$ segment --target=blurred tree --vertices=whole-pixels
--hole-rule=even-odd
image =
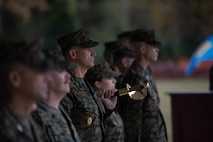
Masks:
[[[202,1],[198,0],[118,0],[101,0],[103,1],[95,0],[51,0],[0,0],[0,38],[24,37],[32,39],[36,37],[43,38],[47,47],[56,46],[55,39],[62,34],[77,30],[82,26],[88,29],[90,37],[100,42],[102,47],[104,42],[116,39],[116,35],[121,32],[141,28],[152,28],[156,30],[157,38],[163,42],[164,46],[161,50],[160,55],[160,59],[168,59],[170,58],[177,59],[181,57],[189,57],[203,39],[213,33],[213,27],[212,29],[213,19],[210,17],[213,13],[213,1],[209,0]],[[102,54],[103,48],[96,47],[95,49],[97,53],[97,60],[102,62]]]
[[[47,11],[43,13],[38,13],[34,12],[33,15],[34,17],[28,25],[31,34],[40,36],[41,37],[45,40],[45,46],[48,47],[56,46],[56,39],[60,36],[76,30],[80,25],[79,20],[77,16],[77,11],[75,1],[65,0],[59,0],[61,1],[55,0],[50,0],[48,1],[49,7],[48,11]]]
[[[117,9],[113,7],[114,2],[111,2],[107,0],[101,0],[103,1],[97,0],[91,0],[93,1],[85,0],[76,0],[78,16],[83,27],[87,28],[88,29],[88,33],[91,38],[100,42],[100,44],[98,47],[94,48],[97,54],[95,60],[99,63],[103,62],[103,43],[109,41],[113,40],[116,38],[116,34],[121,29],[119,24],[119,20],[116,16]]]
[[[65,0],[36,0],[37,1],[31,0],[0,0],[1,12],[0,20],[1,24],[0,33],[4,38],[18,38],[16,37],[29,39],[31,40],[36,38],[44,41],[45,46],[50,47],[56,45],[55,39],[62,34],[67,33],[72,30],[79,25],[75,5],[76,7],[75,1]]]
[[[1,9],[0,16],[0,34],[4,35],[8,35],[10,36],[13,34],[18,32],[18,28],[22,25],[20,24],[24,24],[30,21],[32,17],[32,10],[36,10],[38,12],[43,12],[47,10],[48,9],[48,5],[46,1],[46,0],[5,0],[0,0],[0,11]]]

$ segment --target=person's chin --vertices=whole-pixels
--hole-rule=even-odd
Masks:
[[[40,94],[38,100],[39,101],[43,101],[47,99],[48,97],[48,92],[46,93]]]
[[[65,93],[69,93],[70,91],[70,86],[68,86]]]
[[[89,67],[90,68],[94,66],[94,63],[91,63]]]

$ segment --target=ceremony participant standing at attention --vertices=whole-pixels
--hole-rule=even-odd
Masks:
[[[118,34],[117,33],[118,45],[120,47],[125,47],[129,49],[133,49],[130,39],[131,35],[134,31],[124,31],[122,32]]]
[[[0,141],[5,142],[42,142],[41,135],[41,131],[34,122],[30,116],[30,113],[36,109],[36,101],[44,100],[47,96],[47,88],[48,90],[47,77],[45,71],[50,68],[50,63],[46,59],[44,55],[38,47],[37,42],[28,43],[24,41],[9,41],[5,42],[1,42],[0,45],[0,108]]]
[[[80,142],[80,139],[74,126],[70,118],[62,107],[59,106],[60,102],[65,95],[70,91],[70,74],[64,69],[72,69],[76,67],[76,65],[75,64],[64,59],[62,55],[61,56],[60,48],[52,48],[44,50],[44,52],[48,59],[54,62],[54,70],[47,72],[48,80],[48,94],[46,99],[45,100],[38,103],[38,107],[36,111],[32,113],[32,115],[35,121],[39,124],[43,131],[43,137],[45,140],[45,142]]]
[[[75,126],[82,141],[87,142],[100,142],[104,140],[104,136],[105,126],[103,125],[107,124],[108,118],[111,114],[116,105],[117,101],[117,97],[110,98],[111,94],[115,92],[111,91],[106,91],[101,94],[106,96],[101,100],[100,96],[97,93],[84,77],[88,69],[94,66],[94,59],[96,54],[92,47],[98,46],[98,42],[89,39],[86,33],[86,30],[82,28],[76,32],[71,33],[63,36],[57,39],[58,43],[62,50],[62,52],[66,59],[77,64],[77,67],[73,69],[68,71],[71,75],[71,80],[70,91],[61,102],[62,105],[71,118]]]
[[[118,45],[118,42],[116,41],[109,41],[104,43],[104,47],[103,56],[105,61],[112,70],[119,72],[119,70],[115,64],[113,63],[114,59],[113,53],[115,53],[113,52],[120,48]]]
[[[135,59],[135,51],[131,49],[125,47],[123,48],[118,49],[114,52],[113,57],[113,64],[118,68],[120,73],[122,73],[117,77],[116,78],[117,82],[116,84],[116,88],[118,89],[122,88],[122,84],[123,78],[125,74],[128,70],[131,65]]]
[[[135,60],[130,67],[123,79],[123,85],[129,82],[130,86],[143,84],[146,81],[148,81],[149,85],[147,96],[142,100],[134,101],[136,100],[131,100],[128,96],[120,97],[119,100],[119,105],[120,113],[122,116],[124,122],[126,138],[126,142],[167,142],[167,138],[165,122],[159,106],[159,98],[158,93],[154,79],[151,70],[149,66],[151,62],[158,60],[158,55],[159,49],[158,47],[162,44],[155,39],[154,30],[136,30],[132,35],[131,42],[135,50],[136,55]]]

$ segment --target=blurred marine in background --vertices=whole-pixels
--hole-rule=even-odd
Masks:
[[[136,55],[135,60],[130,67],[123,79],[123,86],[127,83],[131,86],[138,85],[142,85],[146,80],[150,84],[148,90],[147,96],[142,100],[131,100],[129,96],[124,96],[119,98],[119,110],[124,122],[126,138],[125,141],[128,142],[167,142],[166,126],[159,106],[159,98],[158,93],[154,79],[151,70],[149,66],[152,61],[157,61],[158,59],[159,45],[160,47],[161,43],[155,39],[154,30],[135,30],[131,37],[131,42],[135,50]]]
[[[135,51],[133,49],[125,48],[119,48],[121,49],[117,49],[114,53],[113,55],[114,63],[114,64],[118,69],[121,74],[117,77],[116,78],[117,82],[116,84],[116,88],[118,89],[122,88],[122,84],[123,78],[125,74],[128,70],[131,65],[135,59]]]
[[[36,111],[32,113],[32,115],[34,119],[39,125],[43,131],[43,138],[44,138],[46,142],[80,142],[80,139],[74,126],[70,118],[62,107],[59,106],[60,102],[65,95],[70,91],[70,74],[64,69],[72,69],[76,67],[76,65],[71,62],[65,60],[61,54],[60,49],[61,48],[52,48],[44,50],[44,52],[48,59],[54,62],[54,70],[52,70],[47,72],[48,80],[48,92],[47,97],[45,100],[38,103],[38,107]]]
[[[9,41],[5,42],[1,42],[0,45],[0,108],[0,141],[5,142],[39,142],[43,141],[41,138],[41,132],[32,119],[30,113],[36,109],[36,101],[43,100],[47,98],[47,91],[48,87],[47,80],[45,72],[51,68],[51,64],[47,61],[44,55],[38,46],[36,42],[28,43],[24,41]]]

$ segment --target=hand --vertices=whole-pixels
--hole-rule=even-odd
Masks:
[[[116,89],[106,89],[108,90],[104,90],[100,93],[101,95],[101,99],[105,107],[106,108],[110,110],[113,110],[115,107],[117,103],[117,96],[113,97],[115,92],[118,90]]]

